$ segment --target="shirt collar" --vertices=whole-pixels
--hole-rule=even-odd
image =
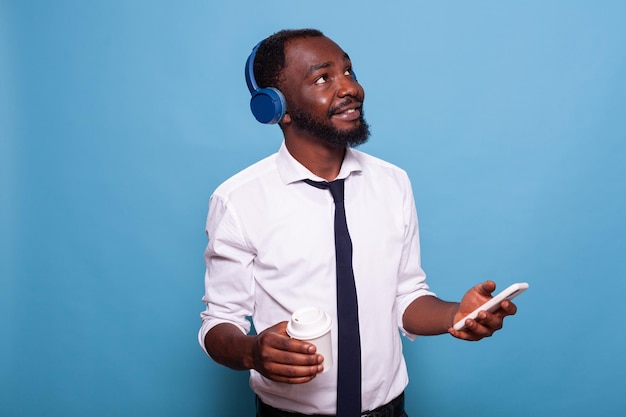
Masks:
[[[305,179],[310,179],[316,181],[325,181],[325,179],[319,177],[311,172],[291,155],[283,142],[277,154],[276,161],[277,167],[281,178],[285,184],[289,184],[301,181]],[[348,147],[337,179],[344,179],[353,174],[361,173],[362,170],[360,161],[355,154],[354,150]]]

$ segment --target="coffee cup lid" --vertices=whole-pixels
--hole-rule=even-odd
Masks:
[[[332,326],[332,320],[328,314],[316,307],[305,307],[294,312],[287,326],[287,332],[291,337],[299,339],[313,339],[321,336],[327,332]]]

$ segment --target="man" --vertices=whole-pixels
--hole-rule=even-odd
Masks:
[[[489,336],[502,327],[503,318],[516,312],[515,304],[505,300],[495,313],[481,312],[475,320],[468,319],[466,330],[456,331],[451,326],[491,297],[496,285],[488,280],[467,291],[460,303],[443,302],[430,291],[421,268],[417,218],[410,183],[405,171],[352,148],[367,141],[370,130],[363,116],[364,90],[356,80],[348,54],[317,30],[287,30],[272,35],[256,47],[248,62],[248,83],[253,95],[252,109],[259,120],[266,117],[257,113],[255,98],[261,88],[274,87],[282,94],[273,99],[278,109],[274,118],[281,128],[285,140],[277,153],[255,164],[226,181],[212,194],[207,224],[209,242],[206,251],[205,304],[199,338],[201,346],[217,362],[234,369],[251,369],[251,386],[258,398],[257,416],[344,415],[380,415],[367,410],[389,410],[389,415],[404,416],[402,394],[408,381],[398,328],[407,337],[448,333],[460,339],[477,340]],[[345,326],[344,331],[357,329],[358,347],[351,355],[359,360],[359,399],[348,401],[353,411],[343,412],[344,395],[336,393],[345,384],[336,380],[348,373],[337,369],[350,359],[340,359],[324,374],[324,359],[313,344],[288,337],[285,329],[292,313],[303,306],[317,306],[332,316],[333,357],[340,355],[338,322],[344,318],[336,312],[348,303],[340,300],[338,259],[340,243],[335,244],[333,215],[344,209],[352,250],[350,273],[358,304],[358,324]],[[326,188],[338,179],[345,188],[343,201],[336,203]],[[250,334],[248,316],[252,318],[257,335]]]

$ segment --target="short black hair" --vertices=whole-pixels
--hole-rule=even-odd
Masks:
[[[285,66],[285,44],[293,39],[325,36],[322,32],[316,29],[286,29],[275,33],[264,40],[259,47],[256,54],[253,68],[255,80],[260,88],[273,87],[278,88],[280,81],[280,74]]]

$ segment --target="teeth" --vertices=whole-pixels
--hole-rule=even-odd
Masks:
[[[347,113],[351,113],[355,111],[355,109],[350,109],[345,112]]]

